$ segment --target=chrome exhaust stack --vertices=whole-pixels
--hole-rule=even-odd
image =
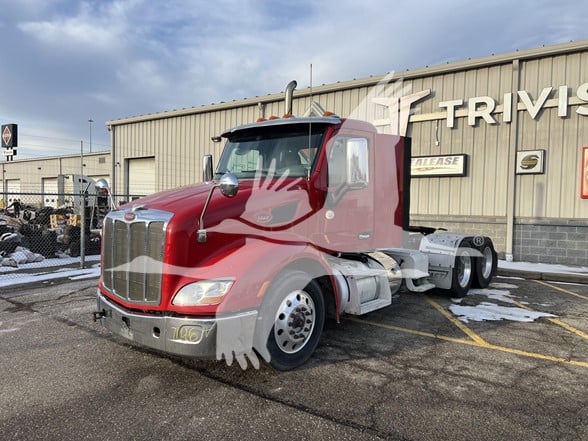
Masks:
[[[297,83],[294,79],[286,86],[285,95],[285,115],[287,115],[291,116],[292,114],[292,110],[293,92],[296,87],[297,87]]]

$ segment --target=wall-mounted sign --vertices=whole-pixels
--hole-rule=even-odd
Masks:
[[[582,199],[588,199],[588,147],[583,147],[582,151],[581,174],[581,187],[580,194]]]
[[[534,101],[531,95],[527,90],[509,91],[503,94],[501,98],[486,96],[467,97],[438,102],[438,107],[445,110],[445,118],[447,128],[455,129],[455,122],[458,117],[467,117],[467,125],[475,127],[482,118],[487,124],[498,124],[497,114],[502,112],[502,122],[510,124],[513,119],[513,114],[520,110],[526,110],[531,119],[536,120],[544,108],[551,107],[556,103],[558,118],[568,118],[571,106],[577,106],[575,113],[584,116],[588,116],[588,81],[578,86],[574,93],[573,88],[567,85],[551,86],[544,87]],[[422,91],[398,97],[376,97],[372,99],[375,104],[388,107],[390,118],[371,121],[375,126],[389,126],[392,134],[406,135],[407,128],[410,121],[422,121],[440,118],[436,115],[429,119],[423,119],[423,115],[415,114],[413,104],[428,96],[435,95],[430,88]],[[399,90],[396,86],[393,90]]]
[[[10,148],[17,147],[18,143],[17,128],[17,124],[7,124],[1,126],[0,131],[0,136],[2,141],[1,146],[4,148]]]
[[[457,155],[441,155],[431,156],[411,157],[411,177],[446,177],[457,176],[462,177],[467,175],[467,155],[463,154]]]
[[[544,174],[544,166],[545,150],[529,150],[527,151],[518,151],[516,158],[516,174]]]

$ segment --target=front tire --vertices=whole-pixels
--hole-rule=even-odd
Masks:
[[[286,272],[268,291],[265,296],[271,296],[266,303],[264,310],[265,319],[272,319],[272,327],[268,334],[266,346],[270,358],[268,362],[273,368],[283,371],[294,369],[305,363],[310,357],[318,344],[323,329],[325,318],[325,304],[323,294],[319,284],[316,280],[308,280],[309,276],[302,272]]]

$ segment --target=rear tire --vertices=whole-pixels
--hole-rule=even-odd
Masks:
[[[455,263],[452,274],[452,282],[450,292],[452,296],[459,298],[465,297],[473,283],[474,273],[474,260],[472,256],[472,251],[469,244],[462,244],[455,258]]]
[[[487,288],[491,282],[497,270],[497,263],[498,259],[492,243],[490,240],[486,240],[484,244],[479,249],[481,256],[476,257],[475,262],[475,275],[473,283],[473,286],[477,288]]]
[[[266,292],[267,300],[263,309],[264,321],[271,320],[271,329],[268,333],[266,347],[270,358],[268,362],[273,368],[283,371],[289,370],[299,367],[307,361],[315,350],[321,336],[325,320],[325,304],[323,294],[319,284],[316,280],[308,280],[309,276],[302,271],[285,272]]]

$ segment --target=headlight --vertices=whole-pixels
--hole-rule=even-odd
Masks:
[[[221,302],[235,281],[232,279],[215,279],[213,280],[207,280],[188,284],[181,288],[175,296],[172,302],[172,304],[179,306],[213,305]]]

